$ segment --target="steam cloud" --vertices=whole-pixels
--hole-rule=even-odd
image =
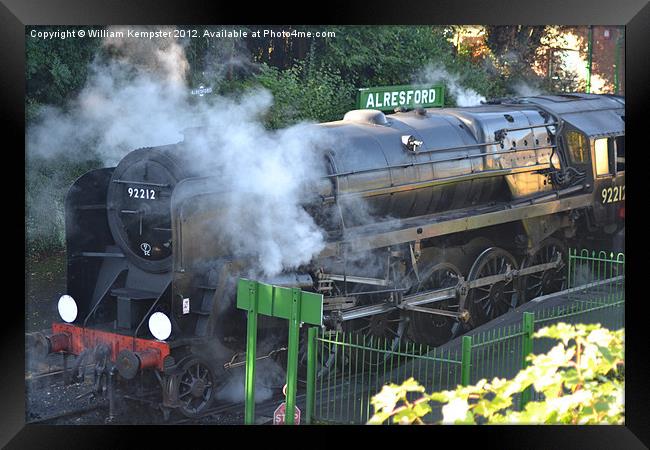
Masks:
[[[525,97],[542,95],[543,91],[536,87],[522,81],[520,81],[513,86],[515,93],[519,96],[523,96]]]
[[[306,201],[309,184],[325,171],[315,149],[328,140],[317,127],[301,124],[279,131],[268,131],[261,120],[272,105],[272,95],[264,89],[253,90],[238,100],[215,96],[200,102],[191,97],[186,79],[189,66],[182,44],[174,39],[128,39],[106,38],[102,50],[112,56],[98,55],[90,66],[87,84],[66,109],[46,107],[36,122],[27,129],[27,154],[55,158],[63,154],[75,160],[98,158],[108,166],[115,166],[123,156],[135,148],[175,143],[183,140],[183,130],[199,125],[203,128],[182,146],[197,170],[207,167],[219,167],[219,185],[214,189],[231,193],[231,200],[239,203],[219,225],[226,225],[222,231],[236,254],[257,257],[261,273],[271,275],[307,262],[325,246],[323,233],[301,206]],[[255,198],[254,215],[249,204],[250,198]]]
[[[446,91],[450,93],[456,100],[456,105],[462,107],[475,106],[486,100],[484,96],[469,88],[463,86],[460,80],[460,76],[449,72],[443,67],[439,65],[429,65],[415,74],[415,83],[426,84],[444,83],[446,86]]]

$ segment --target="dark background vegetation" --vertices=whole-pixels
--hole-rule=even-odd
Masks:
[[[558,32],[562,27],[532,26],[489,26],[482,41],[465,43],[454,39],[458,27],[399,26],[311,27],[282,27],[286,30],[335,31],[337,37],[313,39],[304,38],[192,39],[185,42],[185,50],[190,66],[187,88],[209,85],[220,95],[235,96],[254,86],[263,86],[272,92],[275,102],[265,121],[269,128],[281,128],[302,120],[325,121],[339,120],[345,112],[355,107],[357,88],[364,87],[412,83],[417,72],[429,64],[434,64],[457,76],[464,87],[473,89],[487,98],[515,95],[513,87],[522,81],[540,91],[579,90],[584,87],[568,76],[541,77],[531,69],[538,62],[543,37]],[[101,39],[57,39],[47,40],[26,38],[26,125],[38,119],[39,112],[48,105],[66,109],[85,84],[89,66],[98,53],[102,53]],[[80,162],[69,158],[44,158],[27,153],[26,158],[26,248],[28,258],[46,256],[64,249],[64,233],[63,200],[68,187],[85,171],[101,166],[99,159]],[[453,96],[445,95],[446,105],[455,105]],[[44,194],[43,185],[49,185]]]

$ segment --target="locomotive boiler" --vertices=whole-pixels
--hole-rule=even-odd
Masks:
[[[398,111],[389,115],[373,110],[352,110],[340,121],[315,125],[337,144],[320,153],[324,175],[314,183],[313,195],[303,206],[326,235],[326,247],[308,263],[264,281],[323,293],[326,326],[333,330],[354,330],[365,335],[389,338],[396,346],[403,338],[436,346],[529,300],[564,288],[567,245],[583,239],[611,239],[624,232],[624,98],[608,95],[564,94],[494,100],[477,107]],[[245,349],[245,314],[233,307],[234,286],[238,277],[255,272],[255,260],[232,249],[218,226],[233,208],[241,208],[241,192],[235,197],[213,182],[220,169],[199,170],[188,163],[184,143],[132,151],[116,167],[91,171],[77,180],[66,197],[67,292],[58,305],[63,322],[52,324],[52,335],[37,337],[43,352],[83,355],[100,346],[115,376],[124,381],[149,374],[162,389],[162,406],[190,416],[200,415],[211,404],[224,372],[224,363]],[[244,204],[255,205],[254,194]]]

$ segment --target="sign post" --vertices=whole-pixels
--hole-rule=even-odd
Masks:
[[[287,402],[282,402],[274,412],[273,417],[273,425],[282,425],[288,423],[286,413],[287,406]],[[296,405],[294,408],[294,416],[289,418],[293,424],[300,425],[301,411]],[[287,392],[287,387],[286,383],[283,389],[283,393],[286,398]]]
[[[254,423],[254,416],[255,398],[254,394],[255,388],[255,369],[256,351],[258,302],[256,282],[250,281],[247,283],[248,293],[248,299],[247,336],[246,366],[245,381],[245,423],[250,424]],[[238,288],[238,304],[240,293]]]
[[[418,107],[440,107],[444,106],[444,86],[432,84],[430,85],[421,85],[413,86],[405,85],[365,88],[358,89],[357,106],[360,109],[375,109],[385,111],[391,111],[398,107],[402,107],[412,109]]]
[[[301,289],[280,287],[245,279],[239,279],[237,287],[237,308],[246,310],[248,314],[247,333],[245,394],[245,424],[254,424],[255,382],[256,346],[257,330],[257,315],[260,314],[289,320],[289,330],[287,376],[286,409],[290,411],[296,410],[297,371],[299,340],[299,332],[301,323],[322,326],[323,306],[323,295],[299,290]],[[284,419],[286,424],[294,424],[295,417],[292,413]]]
[[[315,404],[315,391],[316,371],[317,349],[316,343],[318,330],[315,326],[308,329],[307,356],[307,376],[306,399],[306,423],[311,425]]]
[[[295,288],[291,290],[292,294],[292,302],[291,313],[289,321],[288,360],[287,365],[287,393],[286,397],[287,405],[287,410],[290,412],[294,410],[296,398],[297,378],[298,349],[299,343],[300,314],[301,300],[301,290]],[[286,423],[290,425],[294,424],[294,415],[290,413],[286,419]]]

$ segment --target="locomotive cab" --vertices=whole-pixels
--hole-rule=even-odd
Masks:
[[[572,126],[567,125],[561,140],[569,167],[571,167],[577,183],[582,182],[588,192],[592,192],[594,197],[593,206],[590,211],[591,226],[603,228],[606,233],[610,234],[620,230],[624,216],[625,182],[625,175],[624,134],[613,133],[609,135],[595,135],[589,136],[582,131]]]
[[[588,229],[594,230],[598,229],[608,234],[620,232],[624,227],[625,171],[625,124],[624,99],[619,96],[609,95],[577,94],[537,97],[532,97],[526,100],[534,103],[558,117],[561,122],[558,139],[560,156],[567,169],[560,171],[559,184],[574,185],[582,184],[585,190],[593,194],[593,201],[587,212]]]

